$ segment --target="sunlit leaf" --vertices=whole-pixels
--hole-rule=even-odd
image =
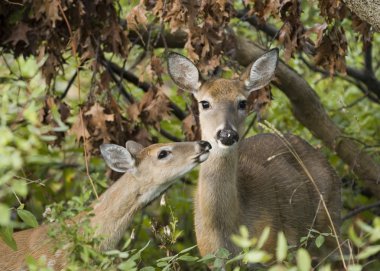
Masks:
[[[373,255],[378,254],[376,253],[380,252],[380,245],[375,245],[373,246],[369,246],[367,247],[357,255],[357,259],[361,260],[362,259],[366,259]]]
[[[257,244],[257,248],[262,248],[265,243],[268,239],[270,234],[270,229],[269,227],[265,227],[259,239]]]
[[[17,209],[17,213],[20,218],[21,218],[24,223],[33,228],[38,227],[38,223],[35,217],[32,213],[27,210],[21,209]]]
[[[287,245],[287,241],[285,236],[283,232],[279,232],[278,234],[276,250],[276,257],[277,261],[281,262],[282,261],[286,259],[287,253],[287,249],[288,249]]]
[[[325,241],[325,237],[323,235],[319,235],[315,240],[315,245],[316,243],[317,248],[319,248],[323,245]]]
[[[300,271],[310,271],[311,269],[311,259],[309,254],[306,249],[300,248],[297,252],[297,266],[299,270]]]
[[[0,203],[0,225],[8,225],[10,221],[10,211],[8,206],[4,204]]]

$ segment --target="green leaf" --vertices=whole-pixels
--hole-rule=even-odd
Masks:
[[[276,251],[276,257],[277,261],[281,262],[286,259],[287,253],[287,249],[288,249],[287,245],[287,241],[285,236],[283,232],[279,232],[278,235]]]
[[[242,237],[243,236],[233,234],[231,237],[232,242],[241,248],[249,248],[252,244],[252,243],[249,239]]]
[[[227,249],[223,248],[219,248],[217,252],[216,253],[216,257],[224,259],[228,259],[228,258],[230,254],[230,253]]]
[[[269,227],[265,227],[258,241],[257,248],[261,249],[267,240],[268,240],[270,232],[270,228]]]
[[[216,259],[215,260],[213,264],[213,268],[217,270],[218,270],[224,266],[225,260],[223,259],[218,258]]]
[[[129,261],[122,262],[122,263],[118,265],[118,269],[121,270],[129,271],[133,271],[137,270],[136,265],[136,263],[132,260],[127,260]]]
[[[280,264],[278,264],[273,266],[267,271],[287,271],[287,269],[284,265]]]
[[[139,270],[141,271],[155,271],[155,268],[151,266],[146,266],[148,267],[144,267]]]
[[[168,262],[164,261],[159,261],[161,262],[157,262],[157,266],[160,267],[164,267],[168,265]]]
[[[248,239],[249,238],[249,234],[248,230],[246,226],[242,225],[241,227],[240,225],[239,232],[240,230],[240,235],[244,238]]]
[[[185,249],[180,252],[179,253],[179,254],[183,254],[187,252],[188,252],[198,246],[196,245],[193,246]]]
[[[198,257],[196,257],[188,255],[183,255],[178,258],[178,259],[182,261],[190,262],[194,262],[198,260]]]
[[[216,256],[212,254],[208,254],[198,260],[197,262],[207,262],[215,259],[216,257]]]
[[[354,265],[349,265],[347,270],[350,271],[360,271],[362,270],[362,266],[358,264],[352,264]]]
[[[10,220],[10,210],[8,206],[4,204],[0,203],[0,225],[1,225],[5,226],[9,224]]]
[[[373,246],[369,246],[367,247],[357,255],[357,259],[361,260],[362,259],[366,259],[373,255],[378,254],[376,253],[380,252],[380,245],[375,245]]]
[[[355,245],[355,246],[360,247],[364,245],[362,244],[364,244],[362,240],[356,233],[353,225],[352,224],[349,228],[348,233],[350,239],[352,240]]]
[[[327,265],[324,265],[319,268],[318,267],[318,271],[332,271],[331,265],[329,264],[325,264]]]
[[[20,218],[21,218],[24,223],[33,228],[38,227],[38,223],[34,215],[30,212],[26,210],[21,209],[17,209],[17,213]]]
[[[319,248],[323,245],[325,241],[325,237],[323,235],[319,235],[315,240],[315,245],[316,243],[317,248]]]
[[[297,266],[299,270],[300,271],[310,271],[311,269],[311,259],[309,254],[306,249],[300,248],[297,252]]]
[[[271,259],[271,256],[267,253],[265,251],[259,250],[251,250],[244,256],[243,261],[247,263],[264,263]]]
[[[0,229],[0,236],[3,241],[10,247],[15,251],[17,251],[17,245],[13,237],[13,228],[9,227],[3,227],[1,228]]]

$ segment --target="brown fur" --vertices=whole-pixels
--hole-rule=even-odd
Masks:
[[[238,248],[231,242],[231,235],[237,233],[240,225],[247,226],[251,235],[258,237],[267,225],[271,228],[270,237],[264,248],[273,252],[276,247],[277,231],[283,231],[290,245],[299,245],[300,238],[308,235],[308,231],[312,228],[324,233],[329,232],[332,226],[323,207],[320,203],[321,198],[317,191],[319,189],[330,213],[335,229],[339,234],[340,218],[340,182],[334,171],[323,156],[316,150],[297,136],[287,135],[286,140],[290,142],[314,180],[318,189],[313,184],[300,164],[291,153],[279,136],[272,134],[264,134],[241,140],[244,130],[244,122],[248,112],[241,108],[241,101],[246,102],[249,94],[269,84],[274,75],[278,59],[278,50],[274,49],[268,52],[254,62],[238,80],[216,79],[208,80],[199,87],[193,87],[189,89],[199,103],[199,120],[202,132],[202,139],[211,143],[212,149],[209,158],[201,167],[195,201],[195,227],[198,246],[202,255],[215,252],[222,246],[234,254],[239,253]],[[197,86],[198,73],[191,61],[177,54],[169,57],[169,71],[177,71],[169,74],[177,84],[187,86]],[[330,251],[336,247],[335,238],[328,237],[326,248]],[[186,76],[178,78],[180,72],[187,72]],[[181,71],[183,65],[187,69]]]

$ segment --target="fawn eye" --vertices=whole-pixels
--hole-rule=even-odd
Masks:
[[[170,154],[170,151],[164,150],[163,150],[159,152],[158,155],[158,159],[162,159],[166,157]]]
[[[239,101],[238,105],[238,109],[243,110],[245,110],[247,106],[247,101],[245,100],[241,100],[243,101]]]
[[[201,104],[203,109],[209,109],[210,107],[210,103],[207,101],[202,101],[200,102]]]

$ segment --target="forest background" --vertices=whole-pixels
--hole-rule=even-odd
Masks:
[[[352,248],[349,270],[378,270],[380,242],[380,64],[379,5],[370,0],[363,10],[359,4],[366,1],[314,0],[260,0],[250,1],[202,0],[196,1],[168,0],[125,1],[98,0],[60,1],[2,0],[0,7],[0,236],[13,247],[12,232],[52,221],[61,221],[87,208],[90,202],[117,179],[118,175],[109,171],[99,154],[99,145],[110,142],[121,145],[131,139],[146,145],[157,142],[199,140],[196,103],[188,93],[177,89],[168,76],[166,68],[166,56],[171,51],[181,52],[196,63],[204,77],[221,76],[234,79],[251,62],[270,48],[279,47],[281,60],[273,84],[253,94],[250,98],[251,114],[247,121],[247,137],[266,130],[257,123],[267,121],[282,133],[290,132],[299,135],[324,153],[341,178],[343,201],[343,238]],[[75,238],[69,270],[93,269],[115,270],[206,269],[206,263],[212,262],[217,266],[229,255],[225,250],[201,259],[195,247],[192,198],[197,178],[196,169],[172,187],[166,195],[139,213],[118,250],[105,253],[97,252],[87,240]],[[295,258],[280,242],[279,254],[272,257],[277,263],[274,270],[309,270],[308,256]],[[243,248],[243,261],[267,263],[268,257],[243,230],[234,240]],[[44,261],[29,259],[30,270],[43,270]],[[317,243],[322,246],[325,233],[312,232]],[[329,270],[329,262],[321,261],[320,269]],[[297,252],[304,256],[308,253],[302,250]]]

